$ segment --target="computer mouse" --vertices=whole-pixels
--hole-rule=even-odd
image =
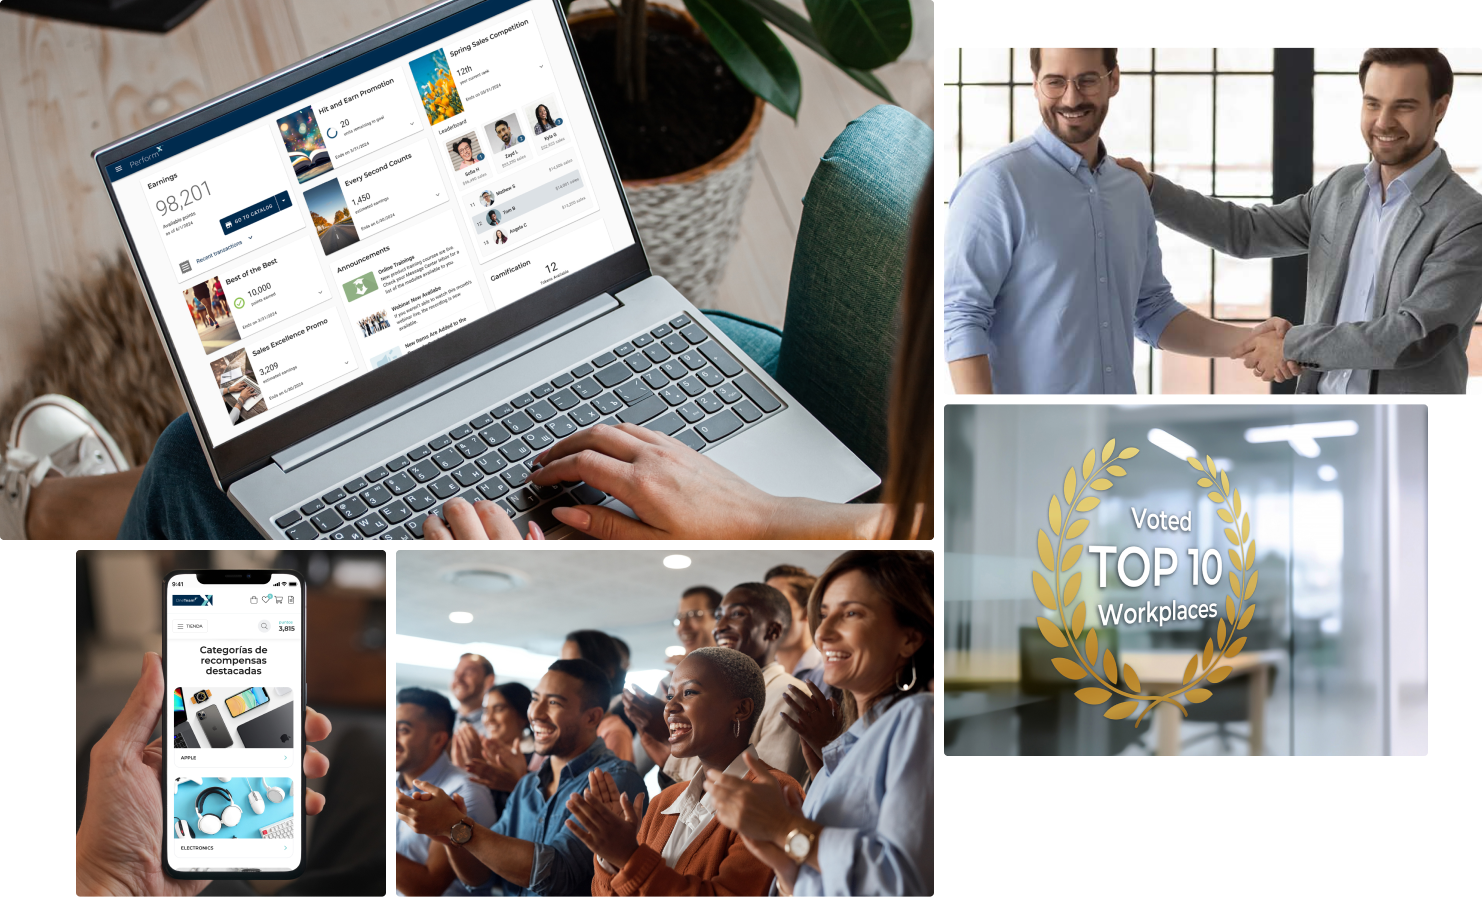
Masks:
[[[248,801],[251,808],[255,814],[262,814],[265,809],[265,803],[262,796],[255,790],[250,790],[248,796]]]

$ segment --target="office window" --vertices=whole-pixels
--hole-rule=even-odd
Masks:
[[[1368,152],[1360,128],[1360,89],[1357,72],[1364,48],[1323,48],[1315,50],[1313,179],[1316,184],[1342,166],[1368,160]],[[1482,191],[1482,49],[1440,48],[1452,66],[1456,81],[1449,111],[1438,132],[1437,138],[1454,170],[1472,186]],[[1478,320],[1468,346],[1469,374],[1474,381],[1482,376],[1482,317]]]

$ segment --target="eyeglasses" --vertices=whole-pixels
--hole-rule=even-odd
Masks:
[[[1039,81],[1040,90],[1047,97],[1051,99],[1058,99],[1064,96],[1070,84],[1074,82],[1077,92],[1084,97],[1092,97],[1097,96],[1101,93],[1102,87],[1109,75],[1087,73],[1068,80],[1058,76],[1047,76]]]
[[[678,627],[690,620],[711,617],[711,612],[707,610],[697,609],[679,613],[673,620],[673,626]]]

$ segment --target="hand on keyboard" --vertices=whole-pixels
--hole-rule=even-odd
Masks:
[[[580,531],[600,539],[743,539],[776,538],[768,533],[783,502],[759,489],[677,439],[647,428],[624,423],[616,426],[598,425],[555,443],[538,458],[541,465],[529,477],[535,485],[582,481],[624,503],[640,517],[638,521],[610,508],[585,505],[554,509],[554,517]]]
[[[428,516],[423,525],[423,537],[429,540],[544,540],[544,533],[534,521],[529,522],[529,535],[522,537],[513,520],[499,505],[491,501],[479,501],[473,504],[461,498],[454,498],[443,507],[447,518],[446,524],[435,515]]]

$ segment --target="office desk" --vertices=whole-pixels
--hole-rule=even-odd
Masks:
[[[1281,651],[1245,652],[1235,658],[1216,664],[1232,666],[1232,672],[1222,683],[1206,686],[1214,690],[1242,675],[1250,677],[1249,695],[1250,753],[1255,756],[1262,753],[1265,734],[1264,714],[1272,669],[1283,656]],[[1181,687],[1185,670],[1191,655],[1188,651],[1160,651],[1156,652],[1127,652],[1119,659],[1134,668],[1145,692],[1164,693]],[[1151,714],[1156,720],[1156,753],[1162,757],[1180,754],[1183,711],[1168,702],[1158,704]]]

